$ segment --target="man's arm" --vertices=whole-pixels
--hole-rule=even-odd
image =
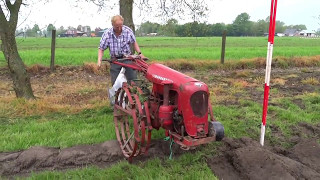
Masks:
[[[135,51],[139,53],[141,53],[140,56],[141,58],[145,58],[145,57],[141,52],[141,51],[137,42],[136,41],[133,43]]]
[[[139,53],[140,52],[141,52],[140,48],[137,42],[136,41],[133,43],[135,51]]]
[[[98,51],[98,59],[97,66],[100,67],[102,62],[102,58],[104,54],[104,51],[99,48]]]
[[[105,31],[102,36],[101,38],[99,47],[98,52],[98,57],[97,66],[100,67],[102,62],[102,60],[104,53],[104,49],[105,51],[108,47],[108,41],[107,41],[109,37],[108,35],[108,31]]]

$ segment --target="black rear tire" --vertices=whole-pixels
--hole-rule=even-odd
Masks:
[[[209,122],[209,127],[208,132],[209,130],[209,135],[210,137],[215,136],[216,136],[216,141],[221,141],[224,137],[224,127],[221,123],[217,121],[212,121],[214,122]]]

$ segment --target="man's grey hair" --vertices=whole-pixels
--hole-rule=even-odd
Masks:
[[[116,15],[112,17],[111,20],[112,25],[113,24],[118,20],[120,19],[120,20],[124,21],[124,18],[120,15]]]

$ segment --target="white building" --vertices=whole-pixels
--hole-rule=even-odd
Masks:
[[[309,37],[315,37],[316,36],[316,32],[314,31],[306,30],[302,30],[299,34],[300,36]]]

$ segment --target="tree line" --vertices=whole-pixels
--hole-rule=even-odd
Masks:
[[[157,33],[158,36],[167,36],[190,37],[202,37],[217,36],[221,36],[223,30],[227,30],[227,36],[262,36],[268,32],[269,24],[269,16],[265,20],[261,19],[255,22],[250,20],[250,17],[248,13],[241,13],[235,19],[232,24],[217,23],[215,24],[200,23],[195,21],[183,24],[179,24],[177,19],[170,19],[164,24],[155,23],[147,21],[138,26],[138,28],[136,32],[137,36],[143,36],[147,35],[151,33]],[[82,31],[82,25],[80,25],[76,28],[70,26],[66,28],[62,27],[57,28],[52,24],[50,24],[45,28],[40,29],[36,23],[32,28],[28,27],[24,29],[17,30],[15,34],[19,35],[23,32],[25,33],[24,35],[29,37],[50,36],[53,29],[57,30],[57,35],[64,33],[68,30],[75,29]],[[283,33],[287,29],[307,30],[306,25],[291,25],[287,26],[284,22],[280,21],[276,21],[276,33]],[[91,31],[90,26],[88,30],[92,33],[98,34],[102,29],[98,27]]]
[[[152,33],[157,33],[157,35],[164,36],[192,37],[218,36],[221,36],[223,30],[227,30],[227,36],[262,36],[266,33],[268,33],[269,23],[269,16],[265,20],[261,19],[256,22],[250,20],[250,17],[248,13],[240,13],[235,19],[232,24],[217,23],[215,24],[200,23],[196,21],[180,25],[176,19],[171,19],[166,22],[166,24],[162,25],[158,23],[149,22],[142,23],[139,27],[136,33],[139,36],[143,36]],[[284,22],[280,21],[276,21],[276,33],[283,33],[287,29],[307,30],[306,25],[292,25],[286,26]]]

